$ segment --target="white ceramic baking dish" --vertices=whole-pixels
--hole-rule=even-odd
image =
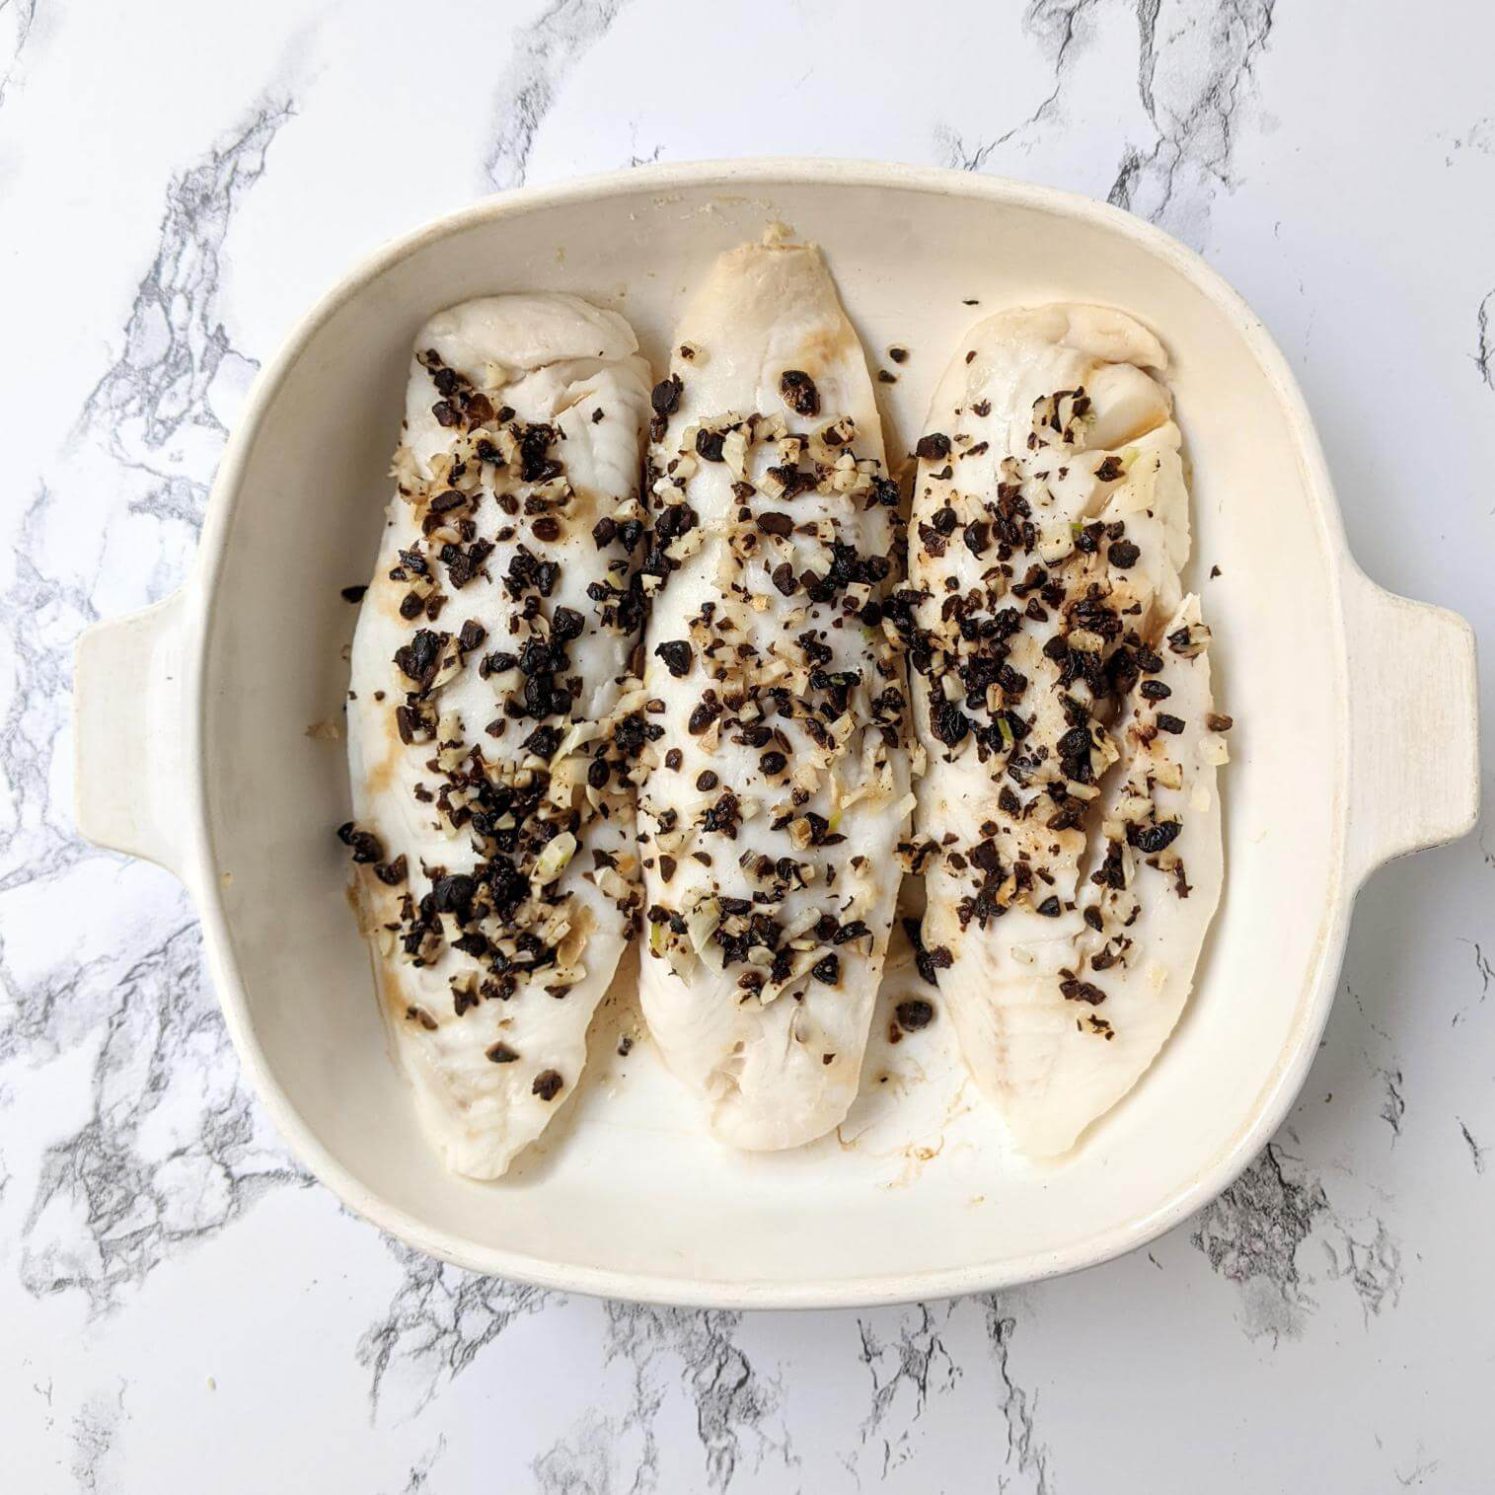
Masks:
[[[78,823],[90,839],[164,864],[194,892],[226,1021],[260,1096],[300,1158],[352,1208],[421,1249],[481,1271],[607,1296],[720,1306],[857,1305],[986,1290],[1086,1266],[1147,1242],[1224,1189],[1278,1126],[1306,1075],[1332,1000],[1353,895],[1366,874],[1391,856],[1464,833],[1477,813],[1474,641],[1461,618],[1381,592],[1353,564],[1312,423],[1281,355],[1250,310],[1201,260],[1149,225],[1089,200],[979,176],[865,164],[772,160],[650,169],[505,195],[434,223],[363,263],[310,312],[261,379],[220,468],[195,575],[180,593],[149,611],[89,630],[77,657]],[[515,288],[573,290],[624,311],[659,364],[682,296],[710,256],[779,220],[822,244],[873,360],[894,343],[912,351],[884,392],[889,451],[906,451],[958,336],[978,314],[1006,305],[1066,297],[1123,306],[1157,329],[1174,357],[1171,380],[1194,469],[1194,576],[1216,631],[1220,705],[1238,719],[1226,792],[1227,890],[1187,1015],[1146,1080],[1062,1163],[1036,1167],[1009,1153],[993,1116],[967,1089],[943,1023],[895,1049],[875,1038],[856,1110],[838,1135],[788,1155],[733,1155],[708,1142],[646,1041],[619,1060],[615,1035],[631,1022],[626,974],[596,1026],[588,1075],[552,1130],[503,1183],[483,1185],[445,1174],[422,1139],[381,1029],[366,955],[344,898],[345,854],[332,835],[349,805],[343,745],[307,734],[312,724],[338,719],[354,613],[338,589],[367,578],[376,546],[413,332],[434,309],[474,295]]]

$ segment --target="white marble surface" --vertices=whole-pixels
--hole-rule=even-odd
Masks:
[[[1495,1377],[1495,999],[1495,832],[1386,869],[1360,899],[1336,1011],[1302,1101],[1272,1147],[1225,1199],[1145,1252],[1082,1276],[988,1299],[859,1313],[748,1316],[625,1308],[475,1278],[415,1256],[346,1213],[292,1163],[243,1085],[205,976],[191,906],[167,875],[82,846],[70,825],[70,646],[81,626],[167,594],[189,568],[211,474],[247,385],[294,319],[354,258],[389,236],[490,190],[647,160],[811,151],[952,164],[1110,196],[1197,246],[1257,307],[1286,349],[1317,415],[1357,555],[1383,584],[1458,608],[1491,638],[1495,544],[1495,10],[1463,0],[1008,0],[934,5],[566,0],[519,4],[0,0],[0,443],[8,476],[0,490],[0,760],[0,1482],[6,1491],[588,1492],[1365,1490],[1490,1488],[1487,1395]]]

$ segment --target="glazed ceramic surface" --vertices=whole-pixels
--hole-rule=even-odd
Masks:
[[[1091,1265],[1147,1241],[1222,1190],[1271,1135],[1300,1087],[1330,1008],[1351,902],[1362,877],[1389,856],[1462,833],[1474,820],[1477,783],[1472,636],[1455,616],[1394,598],[1369,585],[1350,559],[1314,430],[1286,365],[1252,312],[1198,258],[1139,220],[1070,195],[958,173],[805,160],[647,169],[501,197],[437,222],[352,272],[302,323],[260,380],[221,465],[195,577],[175,599],[85,637],[78,665],[79,823],[95,839],[159,861],[184,878],[202,911],[220,998],[243,1062],[293,1149],[350,1206],[422,1249],[482,1271],[617,1297],[724,1306],[867,1304],[990,1289]],[[627,970],[595,1031],[588,1073],[563,1117],[498,1186],[445,1174],[422,1140],[381,1029],[364,948],[345,904],[343,855],[331,832],[348,811],[343,750],[317,725],[338,721],[353,614],[338,589],[366,576],[377,543],[412,334],[433,310],[468,297],[513,288],[572,290],[625,312],[657,365],[682,298],[711,256],[778,223],[822,245],[873,362],[895,344],[915,353],[882,390],[890,452],[916,440],[933,380],[972,319],[1004,306],[1067,298],[1125,307],[1162,336],[1193,475],[1194,553],[1190,575],[1216,634],[1217,698],[1237,720],[1225,786],[1227,887],[1186,1016],[1145,1081],[1064,1160],[1038,1167],[1017,1157],[965,1081],[945,1024],[896,1049],[874,1041],[856,1108],[837,1134],[790,1154],[740,1155],[711,1144],[646,1042],[621,1059],[615,1041],[633,1022]]]

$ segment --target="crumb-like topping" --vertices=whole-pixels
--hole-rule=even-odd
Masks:
[[[583,874],[613,903],[625,928],[636,925],[640,900],[630,863],[588,844],[591,826],[630,813],[640,752],[661,730],[646,720],[636,676],[625,670],[616,678],[618,706],[605,720],[588,720],[577,653],[601,638],[620,660],[635,652],[647,607],[638,557],[645,531],[643,503],[635,492],[578,537],[576,513],[586,507],[568,478],[561,432],[554,425],[524,422],[429,350],[418,356],[433,386],[432,414],[450,438],[422,472],[403,446],[393,472],[420,537],[401,550],[386,578],[398,587],[398,614],[411,628],[391,658],[391,690],[376,692],[403,747],[428,754],[411,795],[422,816],[477,856],[455,858],[470,870],[391,857],[374,833],[350,823],[339,831],[357,863],[398,894],[397,915],[377,930],[383,954],[417,968],[435,964],[449,948],[467,957],[449,983],[456,1018],[487,1000],[507,1001],[528,981],[559,999],[580,979],[590,913],[580,913],[568,867],[585,854]],[[445,703],[448,687],[473,673],[486,684],[492,703],[481,720],[469,721]],[[440,625],[451,596],[475,584],[485,588],[487,626],[471,619],[453,631]],[[590,614],[554,599],[565,567],[588,564]],[[565,1082],[552,1069],[535,1079],[535,1094],[550,1101]],[[488,1060],[503,1065],[521,1057],[501,1041],[487,1050]],[[431,1013],[412,1007],[410,1021],[434,1024]]]
[[[674,740],[646,779],[640,802],[641,854],[651,876],[647,953],[686,977],[702,962],[734,977],[739,1001],[764,1003],[857,981],[854,964],[880,958],[889,927],[875,887],[888,873],[848,831],[853,807],[889,806],[896,796],[895,757],[906,752],[906,701],[899,638],[884,609],[902,539],[898,491],[877,460],[858,455],[856,423],[844,416],[821,421],[820,390],[803,370],[785,369],[777,386],[786,410],[665,423],[650,456],[654,535],[644,567],[653,590],[687,586],[692,602],[678,637],[662,638],[651,650],[647,688],[669,694],[667,714]],[[701,480],[731,494],[723,517],[704,527],[690,497]],[[656,412],[675,413],[684,387],[677,374],[656,389]],[[869,549],[882,533],[897,537]]]
[[[918,524],[910,538],[923,588],[902,587],[885,608],[904,640],[925,723],[943,762],[976,761],[992,783],[990,807],[975,836],[948,835],[930,852],[963,891],[955,908],[961,928],[986,928],[1018,906],[1047,919],[1078,911],[1099,940],[1085,972],[1059,971],[1059,993],[1070,1002],[1093,1008],[1106,1000],[1102,972],[1128,959],[1130,927],[1138,913],[1138,866],[1156,870],[1167,896],[1188,897],[1187,870],[1172,848],[1182,825],[1156,808],[1156,790],[1183,782],[1177,740],[1189,724],[1167,708],[1184,671],[1208,645],[1209,629],[1196,623],[1163,638],[1146,579],[1144,544],[1161,545],[1155,527],[1135,538],[1123,520],[1054,524],[1053,488],[1076,472],[1101,487],[1123,481],[1138,453],[1086,449],[1091,398],[1079,387],[1038,398],[1022,452],[1001,459],[994,493],[962,491],[959,464],[989,448],[966,432],[930,432],[919,440]],[[1093,811],[1108,769],[1125,755],[1132,767],[1114,813],[1097,827]],[[1100,836],[1099,862],[1073,897],[1061,896],[1062,868],[1083,858],[1090,831]],[[1090,1018],[1081,1027],[1105,1040],[1115,1037],[1110,1024]],[[984,419],[992,407],[982,400],[970,412]],[[1153,556],[1154,571],[1167,570],[1167,557]],[[1210,717],[1211,733],[1229,718]]]

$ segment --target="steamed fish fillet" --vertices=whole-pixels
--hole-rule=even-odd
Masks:
[[[353,850],[361,919],[372,941],[381,999],[427,1135],[452,1170],[477,1178],[496,1178],[554,1116],[574,1089],[585,1059],[585,1032],[637,918],[637,864],[631,778],[645,726],[631,662],[645,609],[630,550],[644,530],[639,485],[650,376],[621,317],[567,295],[508,295],[464,303],[433,318],[418,336],[384,539],[354,637],[347,722],[355,820],[343,833]]]
[[[979,325],[963,343],[934,400],[914,491],[906,615],[918,734],[929,755],[917,813],[929,895],[922,935],[973,1077],[998,1106],[1019,1146],[1036,1156],[1063,1153],[1142,1076],[1176,1023],[1220,892],[1222,860],[1215,768],[1226,756],[1212,716],[1208,661],[1196,598],[1181,598],[1179,572],[1189,553],[1188,501],[1169,395],[1152,373],[1167,363],[1157,339],[1125,314],[1091,306],[1053,306],[1001,314]]]
[[[896,487],[885,478],[880,420],[862,350],[815,247],[749,245],[720,258],[681,319],[670,377],[656,388],[652,478],[654,598],[646,645],[645,688],[656,727],[639,807],[647,934],[640,979],[644,1016],[670,1068],[697,1094],[714,1136],[741,1149],[778,1149],[804,1143],[834,1128],[853,1102],[901,874],[896,855],[911,805],[901,662],[880,604],[900,541]]]

